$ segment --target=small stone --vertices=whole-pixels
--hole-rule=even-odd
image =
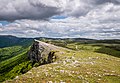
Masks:
[[[116,60],[119,62],[120,62],[120,60]]]
[[[92,73],[91,72],[87,72],[88,75]]]
[[[116,76],[116,74],[109,74],[112,76]]]
[[[110,74],[108,73],[103,74],[106,76],[110,76]]]
[[[88,77],[88,75],[85,75],[85,77]]]
[[[101,77],[103,76],[99,75],[97,76]]]
[[[98,79],[99,82],[101,79]]]
[[[29,71],[28,71],[27,73],[33,73]]]
[[[98,74],[96,73],[93,75],[98,76]]]
[[[93,64],[95,63],[91,62],[90,61],[91,65],[95,65]]]
[[[99,57],[96,57],[96,59],[99,59]]]
[[[119,76],[120,78],[120,75],[118,75]]]
[[[58,64],[58,62],[54,62],[53,64]]]
[[[88,58],[91,59],[91,57]]]
[[[108,72],[108,70],[103,69],[104,72]]]
[[[75,73],[73,70],[72,73]]]
[[[16,76],[15,79],[18,79],[19,77],[20,76]]]
[[[62,81],[59,83],[65,83],[67,82],[62,82]]]
[[[64,60],[63,62],[64,66],[66,63]]]
[[[112,71],[112,73],[115,73],[115,71]]]
[[[64,70],[60,70],[60,73],[64,73]]]
[[[52,81],[48,81],[47,83],[54,83]]]
[[[79,79],[84,79],[84,77],[82,76],[78,76]]]

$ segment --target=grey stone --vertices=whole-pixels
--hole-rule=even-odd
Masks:
[[[54,57],[55,53],[53,50],[55,50],[53,48],[55,47],[49,46],[51,45],[46,43],[36,40],[35,39],[31,47],[29,52],[28,53],[28,57],[33,63],[37,63],[35,62],[43,64],[46,63],[50,63],[54,61],[52,60],[57,58],[56,57],[55,55]],[[52,48],[51,49],[51,47],[52,47]]]

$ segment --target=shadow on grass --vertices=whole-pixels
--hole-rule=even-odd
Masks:
[[[106,54],[116,57],[120,58],[120,51],[115,50],[110,48],[102,47],[101,48],[96,50],[95,52],[100,53]]]

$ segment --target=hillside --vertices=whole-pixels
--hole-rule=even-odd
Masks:
[[[15,72],[13,73],[12,71],[16,71],[21,69],[14,70],[15,67],[21,67],[17,65],[21,64],[23,66],[20,68],[26,69],[26,73],[29,69],[26,68],[28,67],[24,68],[24,67],[28,65],[28,64],[32,64],[29,62],[29,60],[27,56],[27,51],[28,53],[29,48],[33,41],[33,39],[23,38],[19,38],[12,36],[0,36],[0,82],[5,81],[5,80],[14,78],[15,76],[21,74],[22,72],[23,71],[19,72],[19,71],[15,73]]]
[[[46,82],[50,81],[54,82],[58,82],[62,81],[67,82],[74,83],[74,80],[76,83],[85,82],[90,82],[97,83],[95,82],[101,83],[105,82],[106,83],[119,83],[120,76],[120,40],[98,40],[82,38],[64,38],[66,39],[58,38],[45,38],[41,37],[39,38],[35,38],[34,42],[33,43],[33,38],[19,38],[12,36],[6,35],[8,36],[0,36],[0,82],[6,81],[4,80],[12,80],[8,82],[15,82],[15,80],[19,82],[25,79],[26,77],[25,82],[29,82],[29,80],[37,82],[45,81]],[[40,72],[39,77],[37,73],[37,72]],[[28,75],[30,71],[31,75]],[[104,74],[108,74],[109,75],[104,75]],[[99,75],[101,76],[99,78],[98,74]],[[46,75],[47,72],[47,77]],[[89,73],[91,74],[86,74]],[[30,76],[32,75],[33,77]],[[53,77],[50,76],[52,75]],[[14,79],[17,78],[19,79]]]
[[[30,45],[33,40],[32,38],[19,38],[14,36],[8,35],[0,35],[0,48],[8,47],[15,46],[19,46],[17,45],[23,46],[25,46],[28,45],[26,46]]]
[[[120,81],[120,60],[119,55],[120,57],[120,51],[118,51],[114,49],[106,47],[104,47],[104,49],[100,52],[96,50],[98,50],[102,48],[101,45],[95,46],[91,45],[91,46],[87,44],[88,45],[84,45],[79,43],[67,43],[66,47],[65,45],[64,47],[62,43],[62,46],[63,47],[54,46],[54,45],[48,43],[52,43],[55,44],[55,42],[51,41],[46,41],[47,43],[43,43],[45,42],[38,41],[40,46],[41,46],[47,49],[46,50],[43,54],[47,52],[55,52],[54,54],[56,57],[55,61],[52,61],[52,63],[44,65],[34,67],[29,71],[26,73],[22,75],[17,76],[12,80],[8,80],[3,83],[22,83],[20,82],[29,83],[47,83],[45,82],[52,83],[56,82],[59,83],[98,83],[119,83]],[[33,53],[35,50],[32,51],[32,52]],[[34,62],[33,58],[30,60],[33,60]],[[58,42],[60,43],[62,42]],[[109,52],[107,53],[105,52]],[[60,46],[61,44],[59,45]],[[109,53],[110,52],[110,55]],[[48,59],[47,60],[48,62]]]

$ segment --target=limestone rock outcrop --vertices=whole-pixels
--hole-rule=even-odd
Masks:
[[[28,53],[28,57],[33,63],[37,63],[35,62],[43,64],[48,63],[49,63],[53,62],[56,58],[54,49],[55,51],[56,47],[46,43],[36,40],[34,40],[33,45],[31,47],[29,52]]]

